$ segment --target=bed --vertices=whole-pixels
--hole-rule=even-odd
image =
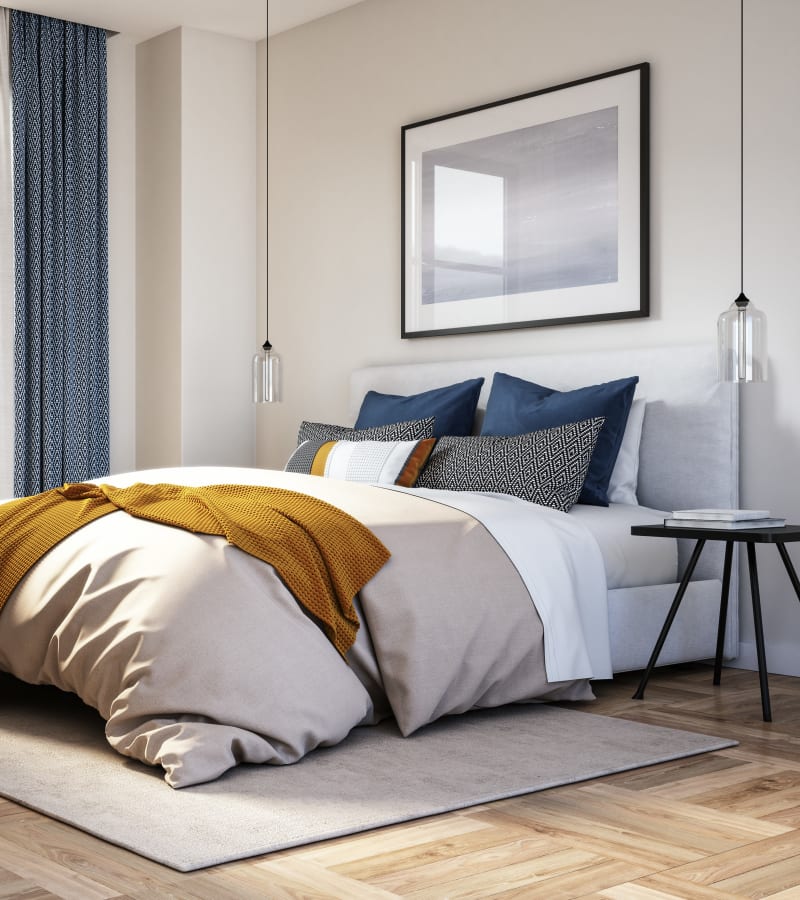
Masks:
[[[499,371],[564,390],[636,374],[640,377],[635,396],[646,401],[640,441],[637,491],[640,510],[612,508],[618,520],[608,528],[604,545],[609,559],[614,556],[641,561],[634,582],[612,582],[608,589],[608,610],[613,672],[644,669],[676,590],[678,578],[648,577],[641,560],[647,552],[662,560],[652,573],[664,575],[663,540],[631,537],[629,525],[658,521],[663,511],[690,508],[737,508],[739,499],[738,398],[734,385],[718,381],[715,347],[709,343],[637,349],[484,359],[362,368],[351,375],[349,410],[354,417],[366,391],[410,393],[469,378],[485,377],[477,412],[477,428],[485,410],[493,373]],[[682,603],[681,611],[658,659],[661,666],[715,657],[723,549],[707,547]],[[726,660],[738,656],[738,581],[734,564],[731,588],[732,619],[727,622],[723,654]],[[684,571],[694,541],[678,541],[677,571]],[[572,514],[598,520],[599,509],[577,505]],[[594,533],[601,534],[605,517],[600,516]]]
[[[246,484],[312,498],[364,526],[390,554],[353,600],[361,626],[345,651],[333,644],[313,609],[297,602],[283,573],[212,532],[199,534],[135,516],[111,515],[90,522],[54,545],[24,576],[0,613],[0,668],[27,682],[50,684],[77,694],[105,718],[107,739],[120,753],[163,768],[168,784],[181,788],[215,779],[239,763],[292,764],[316,747],[337,744],[353,729],[393,715],[405,736],[442,716],[508,703],[592,698],[591,681],[644,665],[677,583],[678,560],[669,542],[629,537],[630,526],[682,506],[735,506],[737,476],[735,393],[716,381],[710,347],[679,347],[659,350],[374,367],[353,372],[351,390],[354,417],[367,391],[407,394],[475,377],[486,378],[476,422],[479,428],[489,382],[496,371],[550,384],[559,391],[635,374],[642,415],[637,457],[637,503],[572,507],[568,514],[509,496],[396,485],[359,483],[289,471],[221,468],[160,469],[101,478],[115,496],[138,483],[194,486]],[[711,553],[689,589],[660,661],[667,663],[713,657],[720,586]],[[729,616],[725,655],[736,655],[737,617]]]

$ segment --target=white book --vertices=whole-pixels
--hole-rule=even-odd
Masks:
[[[735,520],[692,519],[674,518],[667,518],[663,521],[665,526],[679,528],[703,528],[731,530],[779,527],[783,527],[787,521],[783,518],[776,518],[766,517],[757,519]]]
[[[721,521],[741,521],[770,518],[770,510],[742,509],[718,509],[706,508],[704,509],[689,509],[672,511],[672,519],[710,520]]]

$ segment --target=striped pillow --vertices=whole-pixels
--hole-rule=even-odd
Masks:
[[[392,484],[413,488],[437,441],[433,437],[417,441],[305,441],[295,450],[285,466],[285,471],[316,475],[343,480],[371,483]]]

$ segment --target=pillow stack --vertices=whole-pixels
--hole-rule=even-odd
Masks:
[[[495,373],[480,436],[472,434],[483,377],[407,396],[367,392],[353,428],[303,421],[298,434],[298,447],[287,464],[286,470],[366,482],[455,491],[487,491],[507,494],[567,512],[575,502],[608,507],[610,501],[636,503],[639,441],[644,413],[644,401],[633,402],[638,376],[562,392],[502,373]]]
[[[601,415],[604,420],[578,502],[590,505],[609,506],[608,492],[610,480],[621,445],[638,378],[637,376],[563,392],[505,374],[495,373],[482,430],[483,435],[513,435],[557,426]]]

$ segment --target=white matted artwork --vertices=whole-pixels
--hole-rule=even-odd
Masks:
[[[646,316],[648,312],[648,63],[641,64],[404,126],[402,130],[402,338]]]

